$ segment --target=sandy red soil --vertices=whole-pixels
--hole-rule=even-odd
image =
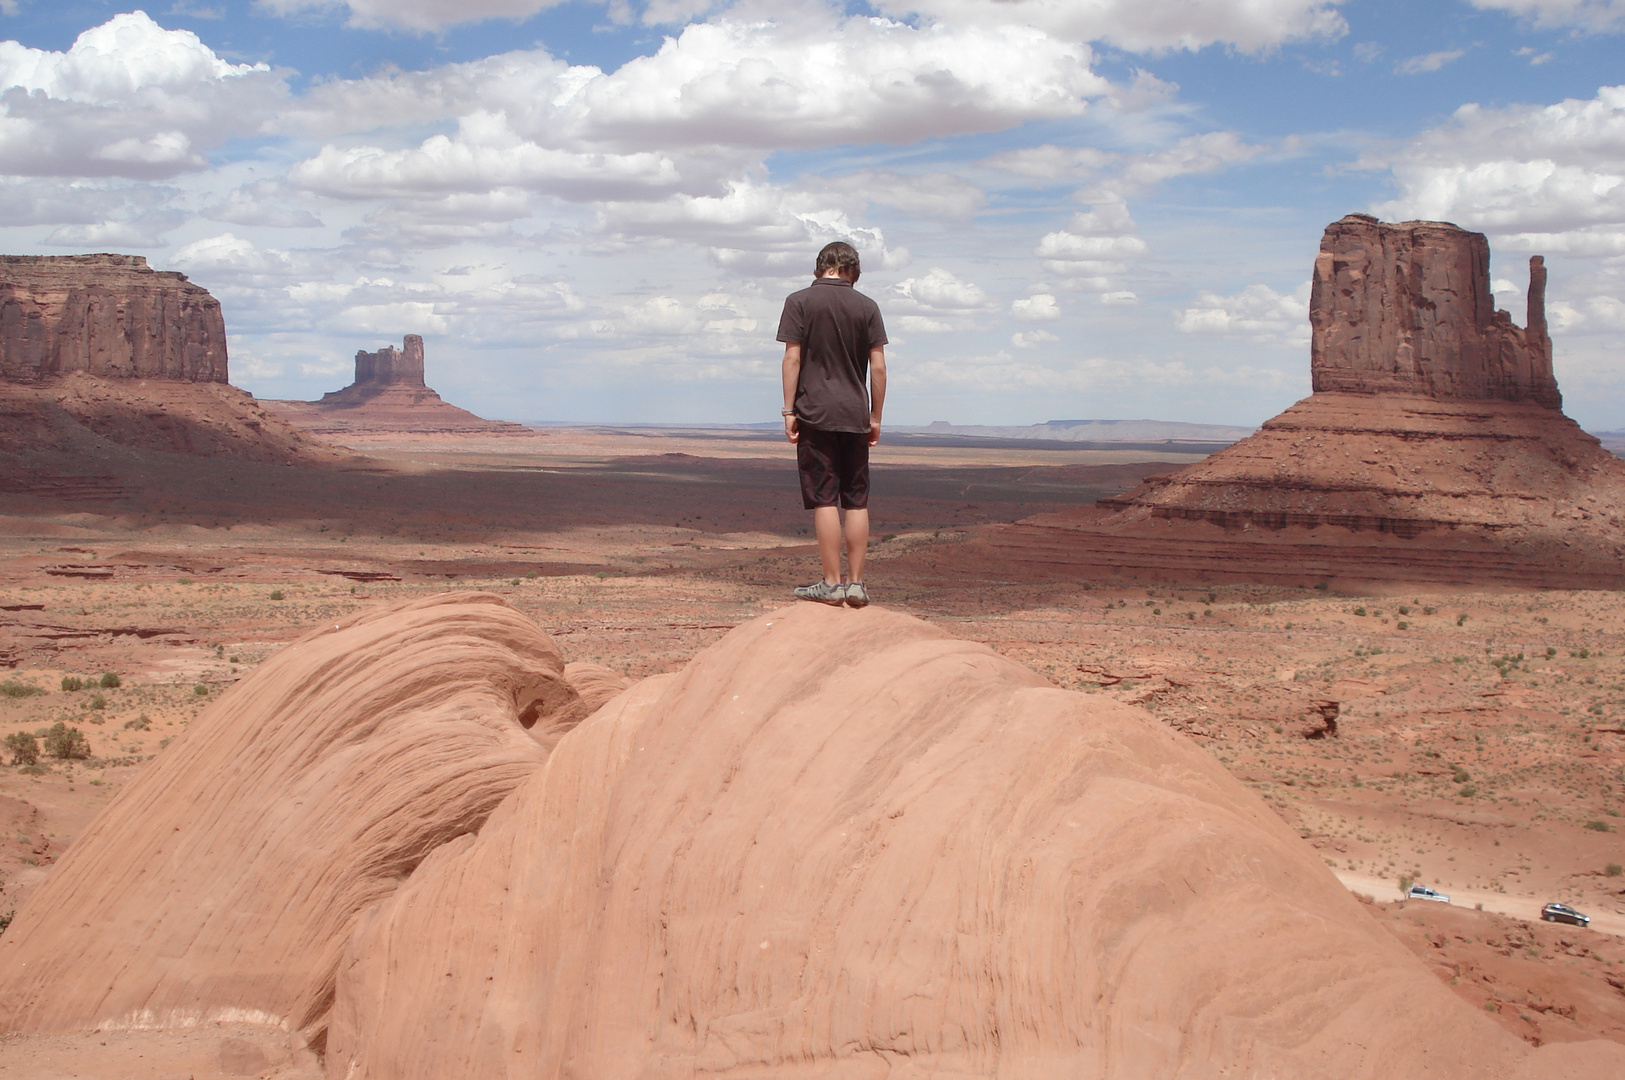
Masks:
[[[1133,452],[917,449],[879,457],[872,586],[877,599],[984,642],[1064,686],[1140,705],[1196,742],[1261,794],[1355,890],[1377,895],[1373,913],[1466,999],[1530,1042],[1625,1036],[1625,947],[1625,841],[1625,607],[1615,592],[1427,590],[1416,584],[1359,592],[1188,580],[1177,586],[1035,574],[986,562],[983,533],[1004,523],[1091,502],[1170,466]],[[448,589],[494,589],[548,628],[570,659],[600,662],[634,677],[675,670],[735,625],[784,602],[788,589],[817,572],[785,447],[742,439],[572,433],[525,441],[372,442],[346,469],[215,463],[155,454],[87,469],[77,458],[34,462],[63,484],[8,493],[0,513],[0,656],[12,680],[47,692],[0,699],[0,733],[37,730],[60,720],[86,733],[93,757],[35,773],[0,768],[0,916],[34,887],[97,811],[212,695],[312,626],[370,604]],[[90,1041],[0,1043],[0,1075],[46,1075],[101,1050]],[[1595,917],[1590,932],[1527,922],[1543,901],[1563,899]],[[1390,907],[1403,877],[1444,889],[1457,904]],[[182,1074],[236,1033],[216,1033],[208,1047],[151,1042]],[[62,691],[61,677],[120,673],[119,688]],[[286,1049],[266,1056],[261,1075],[301,1068]]]

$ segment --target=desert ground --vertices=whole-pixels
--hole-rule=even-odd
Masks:
[[[885,444],[876,454],[874,537],[868,581],[877,600],[986,644],[1064,687],[1141,706],[1215,757],[1291,823],[1369,910],[1461,996],[1533,1044],[1625,1034],[1625,604],[1610,592],[1412,591],[1348,594],[1329,588],[1018,579],[994,565],[962,577],[952,549],[1003,523],[1090,503],[1202,456],[1201,448],[1057,448],[954,442]],[[147,454],[85,474],[40,458],[31,475],[6,481],[0,536],[0,735],[78,729],[87,755],[0,768],[0,919],[37,886],[98,811],[219,693],[293,640],[362,608],[452,590],[493,591],[538,621],[572,660],[599,662],[634,678],[676,670],[737,625],[789,602],[789,588],[817,575],[807,514],[799,508],[790,448],[751,431],[549,428],[532,437],[350,439],[360,456],[341,468],[304,468]],[[305,1075],[311,1063],[242,1031],[199,1036],[33,1037],[0,1042],[0,1076]],[[1589,930],[1538,922],[1542,903],[1567,901],[1594,918]],[[1411,881],[1450,893],[1450,905],[1398,900]]]

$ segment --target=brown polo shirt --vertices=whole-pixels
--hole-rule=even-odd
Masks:
[[[867,434],[870,428],[867,382],[869,353],[872,348],[888,343],[877,304],[842,278],[816,278],[811,287],[793,293],[786,299],[776,340],[802,345],[800,377],[793,405],[798,420],[816,429]]]

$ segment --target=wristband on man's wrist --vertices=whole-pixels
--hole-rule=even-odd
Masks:
[[[792,408],[789,408],[781,410],[781,416],[788,417],[795,415],[795,410]]]

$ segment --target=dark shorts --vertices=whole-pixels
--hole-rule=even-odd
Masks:
[[[869,449],[867,433],[834,432],[813,428],[803,422],[799,424],[797,455],[801,490],[805,509],[834,506],[850,509],[866,509],[869,484]]]

